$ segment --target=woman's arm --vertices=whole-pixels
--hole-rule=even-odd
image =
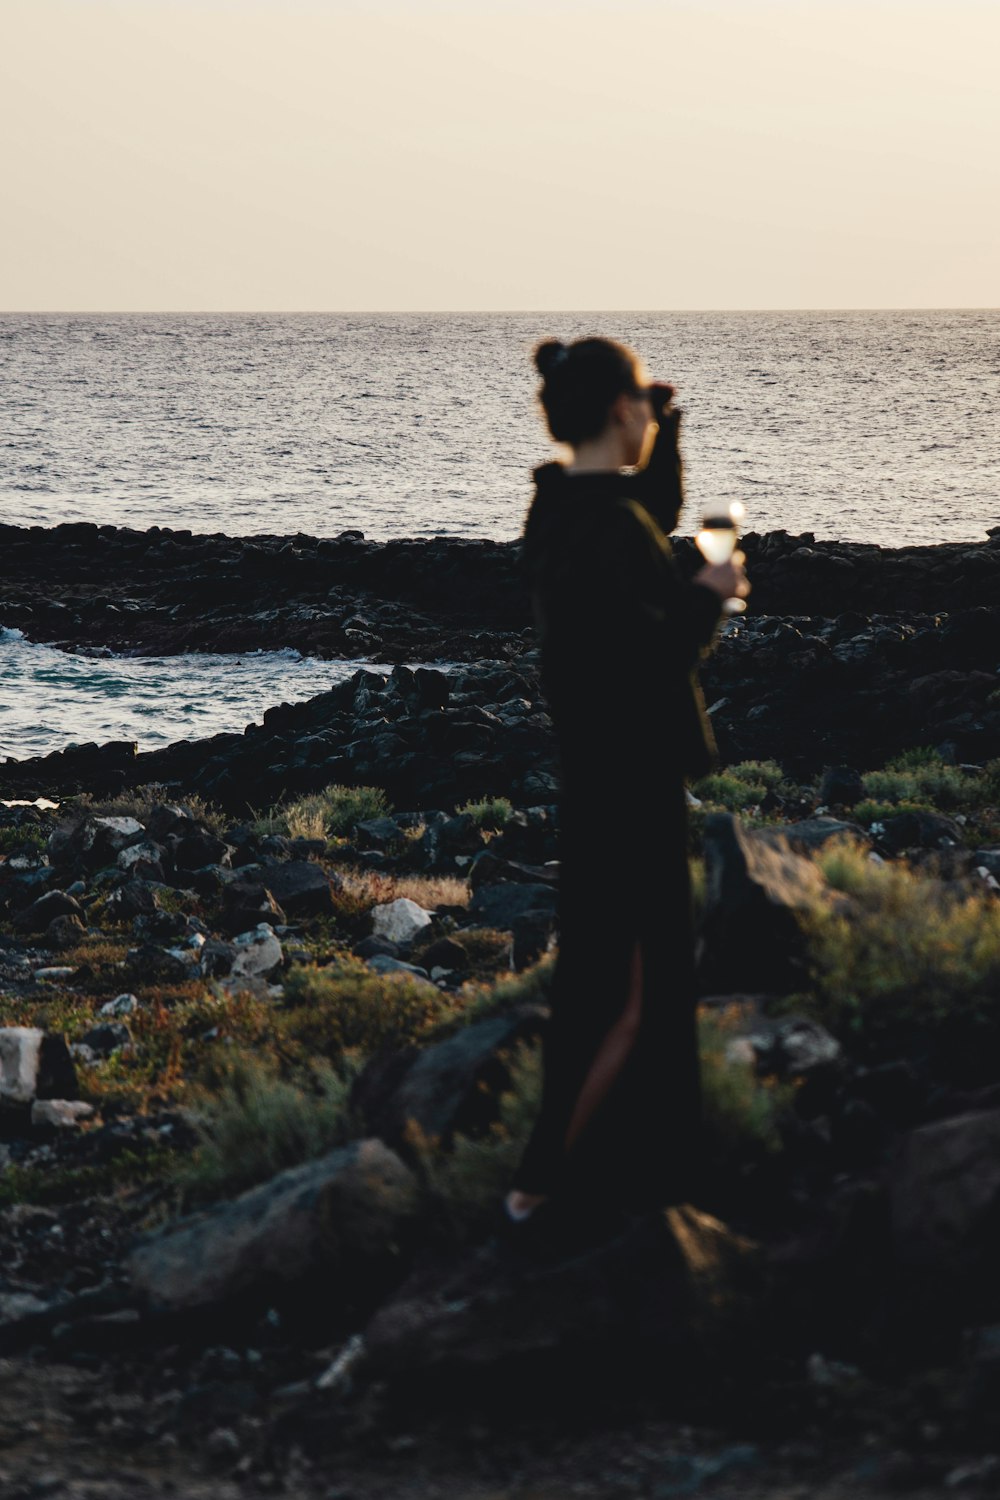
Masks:
[[[658,429],[647,463],[632,479],[629,490],[641,503],[665,534],[672,532],[677,525],[683,503],[683,465],[679,448],[679,430],[682,413],[670,405],[673,395],[672,386],[660,384],[649,387]]]

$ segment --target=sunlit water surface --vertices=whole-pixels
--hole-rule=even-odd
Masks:
[[[297,315],[0,315],[0,515],[10,523],[47,525],[79,519],[144,528],[154,524],[205,531],[332,534],[357,527],[373,538],[442,534],[507,539],[519,534],[529,496],[531,468],[554,455],[538,412],[531,350],[542,337],[606,333],[637,348],[652,375],[676,382],[685,417],[683,436],[689,502],[682,528],[690,531],[704,502],[740,498],[755,531],[778,528],[885,543],[978,540],[998,521],[1000,311]]]

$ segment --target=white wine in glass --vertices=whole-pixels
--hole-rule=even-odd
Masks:
[[[701,528],[695,538],[696,545],[708,563],[714,565],[724,564],[733,556],[738,544],[741,524],[745,515],[745,509],[741,502],[735,501],[728,504],[706,508],[702,517]],[[724,601],[723,612],[730,615],[746,611],[746,600],[739,598],[731,598]]]

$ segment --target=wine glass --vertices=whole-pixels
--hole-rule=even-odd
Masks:
[[[718,565],[726,562],[734,555],[739,539],[740,526],[745,516],[745,508],[741,502],[735,501],[728,503],[719,503],[706,507],[702,517],[701,528],[695,537],[695,543],[708,563]],[[724,600],[723,611],[727,615],[741,614],[746,610],[746,600],[736,597]]]

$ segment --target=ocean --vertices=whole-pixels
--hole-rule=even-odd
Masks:
[[[9,523],[46,526],[81,519],[141,528],[156,524],[201,531],[332,534],[355,527],[371,537],[454,535],[506,539],[519,534],[530,491],[530,470],[554,455],[536,403],[531,351],[542,337],[602,333],[625,340],[643,356],[650,375],[674,382],[685,414],[683,434],[688,500],[681,530],[694,530],[699,507],[711,500],[740,498],[753,530],[813,531],[819,537],[902,543],[981,539],[998,518],[1000,310],[919,312],[295,315],[0,315],[0,514]]]
[[[979,539],[1000,520],[996,460],[1000,439],[1000,310],[963,311],[513,314],[0,315],[0,519],[11,524],[48,527],[69,520],[208,532],[334,535],[350,527],[377,541],[398,536],[516,537],[523,523],[533,467],[560,452],[548,440],[537,403],[531,351],[541,338],[607,334],[637,349],[651,377],[670,380],[678,389],[688,499],[680,530],[691,532],[705,503],[739,498],[753,531],[784,530],[891,545]],[[252,658],[193,657],[145,662],[68,655],[27,642],[0,619],[0,755],[20,757],[91,739],[136,738],[142,748],[241,727],[271,703],[308,697],[356,668],[275,651]]]

